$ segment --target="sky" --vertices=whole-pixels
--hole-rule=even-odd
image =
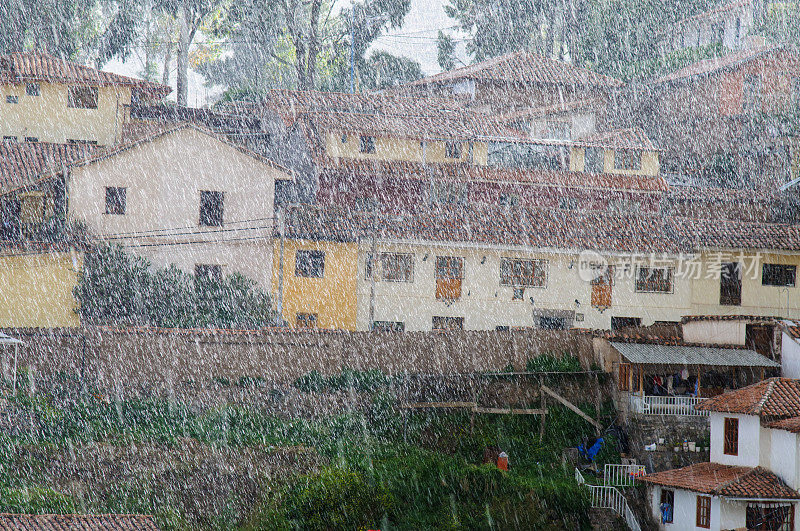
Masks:
[[[440,29],[452,33],[456,22],[447,16],[443,7],[447,0],[412,0],[410,12],[405,17],[403,26],[382,36],[373,44],[372,49],[386,51],[418,61],[427,76],[442,71],[437,62],[436,37]],[[223,87],[205,87],[203,76],[190,71],[188,94],[188,102],[190,106],[199,107],[213,102],[223,92]],[[144,62],[135,54],[125,62],[115,59],[106,64],[103,69],[112,72],[124,75],[138,77]],[[175,89],[175,77],[174,71],[170,77],[170,85]],[[457,55],[463,56],[463,42],[457,49]],[[169,99],[174,100],[174,90]]]

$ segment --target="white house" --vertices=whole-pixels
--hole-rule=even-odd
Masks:
[[[800,378],[800,322],[796,321],[785,320],[782,324],[781,331],[781,352],[782,376],[790,378]]]
[[[696,408],[709,411],[711,432],[711,462],[701,463],[678,469],[655,473],[641,479],[650,486],[651,511],[664,530],[714,529],[718,530],[739,529],[794,530],[800,529],[795,513],[800,499],[800,440],[800,379],[770,378],[759,383],[706,400]]]
[[[747,46],[747,38],[757,21],[760,0],[724,0],[706,11],[675,23],[669,31],[665,32],[661,42],[663,52],[667,53],[675,50],[716,44],[720,44],[726,49],[731,50]]]

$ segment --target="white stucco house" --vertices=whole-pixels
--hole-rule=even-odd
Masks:
[[[782,376],[790,378],[800,378],[800,322],[796,321],[786,320],[782,322],[781,331],[781,352]]]
[[[800,497],[800,380],[784,378],[770,378],[759,383],[706,400],[696,408],[709,411],[711,434],[711,461],[649,475],[641,479],[649,486],[652,513],[663,530],[687,530],[704,529],[727,530],[750,529],[765,530],[798,530],[800,525],[795,514]]]

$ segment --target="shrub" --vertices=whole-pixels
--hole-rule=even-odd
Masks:
[[[526,372],[578,372],[582,370],[580,362],[576,356],[568,354],[563,355],[562,357],[558,358],[551,354],[544,354],[527,360],[526,367]]]
[[[0,489],[0,513],[53,514],[67,514],[76,512],[76,504],[72,498],[49,488],[39,487],[14,489],[13,488],[4,487]]]

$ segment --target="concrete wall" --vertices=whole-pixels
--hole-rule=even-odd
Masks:
[[[796,379],[800,377],[800,343],[784,332],[781,335],[781,364],[782,362],[781,374],[783,377]]]
[[[26,137],[34,137],[43,142],[63,143],[70,139],[96,141],[102,145],[109,145],[118,142],[120,138],[120,129],[127,115],[127,107],[131,102],[131,87],[113,86],[99,87],[98,104],[97,109],[68,108],[68,84],[42,83],[40,86],[40,96],[27,96],[25,83],[0,85],[0,136],[16,136],[20,142]],[[17,96],[18,104],[6,103],[6,96]]]
[[[711,412],[710,416],[711,436],[711,461],[727,465],[755,467],[761,465],[761,435],[760,420],[758,416]],[[724,418],[739,418],[738,437],[738,455],[734,456],[724,454]]]
[[[691,343],[707,343],[745,346],[746,326],[747,322],[730,320],[720,321],[708,321],[701,320],[687,322],[682,325],[684,341]]]
[[[44,376],[57,374],[62,371],[96,377],[101,385],[121,385],[133,388],[150,387],[162,389],[190,380],[202,384],[213,378],[225,378],[234,382],[244,376],[259,376],[276,383],[288,383],[314,369],[326,375],[337,374],[345,367],[365,370],[376,368],[389,373],[434,374],[470,373],[476,371],[496,371],[510,364],[522,371],[528,359],[546,352],[559,356],[566,352],[576,355],[587,369],[592,361],[591,341],[588,336],[567,332],[543,331],[419,333],[352,333],[271,331],[251,332],[229,331],[189,331],[141,329],[118,331],[100,328],[74,330],[58,329],[22,330],[5,330],[9,334],[26,342],[20,357],[20,365],[34,366]]]
[[[37,254],[0,256],[0,327],[75,327],[79,325],[79,318],[75,311],[77,306],[72,291],[77,283],[77,272],[82,264],[82,256],[78,253],[55,252]]]
[[[203,132],[187,127],[167,134],[95,163],[72,169],[68,185],[69,193],[68,206],[70,221],[85,221],[91,233],[112,238],[133,253],[144,256],[161,268],[172,263],[192,274],[196,264],[221,265],[224,276],[238,271],[265,287],[271,285],[271,239],[275,180],[288,178],[285,173]],[[224,192],[224,214],[222,227],[199,226],[200,190]],[[105,188],[109,186],[127,188],[125,215],[105,214]]]
[[[796,490],[800,487],[800,452],[800,443],[798,440],[798,435],[787,431],[764,428],[763,431],[770,431],[771,446],[769,454],[769,461],[766,465],[768,468],[779,476],[792,488]]]

